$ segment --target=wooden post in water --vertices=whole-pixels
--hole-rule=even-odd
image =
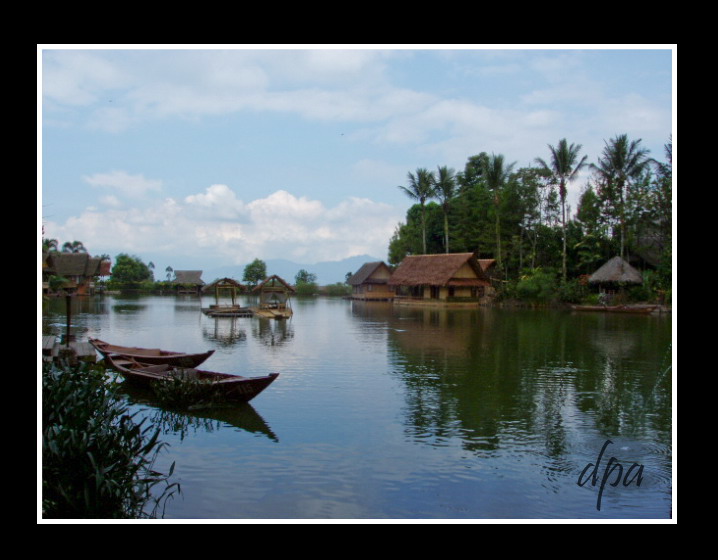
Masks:
[[[66,293],[65,297],[66,307],[66,325],[65,344],[68,349],[70,345],[71,336],[70,332],[71,318],[71,295]]]

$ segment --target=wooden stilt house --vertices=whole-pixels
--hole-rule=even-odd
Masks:
[[[361,300],[391,300],[394,294],[393,290],[389,287],[388,283],[392,274],[391,270],[383,261],[366,263],[353,275],[349,279],[347,283],[352,286],[352,291],[351,298]]]
[[[110,263],[97,257],[93,257],[86,253],[74,253],[53,251],[45,254],[43,265],[43,289],[49,293],[49,279],[53,276],[64,278],[65,282],[62,288],[65,293],[76,295],[92,295],[95,291],[95,282],[98,277],[109,275],[109,269]]]
[[[388,283],[395,291],[394,301],[398,303],[416,302],[431,303],[469,303],[478,304],[485,295],[490,283],[489,278],[480,265],[475,253],[454,253],[450,254],[419,255],[406,257],[392,275]]]

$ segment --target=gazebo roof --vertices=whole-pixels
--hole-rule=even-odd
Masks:
[[[276,275],[272,275],[266,279],[252,290],[254,292],[260,292],[267,289],[274,289],[279,288],[285,290],[285,291],[294,293],[295,289],[284,280],[280,277]]]
[[[225,277],[225,278],[218,279],[211,283],[203,287],[203,292],[208,292],[213,290],[217,288],[234,288],[241,291],[245,289],[245,286],[241,284],[234,279]]]
[[[633,284],[643,284],[643,279],[641,273],[620,257],[616,256],[609,260],[589,277],[588,282],[592,284],[612,283]]]

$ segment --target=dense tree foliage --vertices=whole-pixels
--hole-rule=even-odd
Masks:
[[[252,262],[245,266],[243,274],[243,281],[252,286],[256,286],[267,277],[267,270],[266,263],[257,258]]]
[[[115,262],[111,272],[113,282],[128,284],[138,284],[147,281],[153,281],[153,275],[150,267],[146,264],[138,257],[122,253],[116,256]]]
[[[455,174],[442,166],[425,181],[419,181],[425,170],[421,168],[409,176],[409,188],[403,188],[417,202],[408,209],[405,221],[397,225],[389,244],[388,261],[397,265],[406,255],[426,253],[477,252],[480,258],[497,259],[499,273],[504,281],[517,281],[540,270],[540,282],[545,288],[547,275],[555,274],[559,286],[591,272],[613,256],[622,255],[643,269],[650,268],[656,284],[669,291],[671,283],[672,205],[672,142],[666,144],[666,161],[661,163],[649,157],[639,140],[632,141],[625,135],[619,135],[609,141],[595,164],[589,164],[579,145],[561,139],[556,146],[549,146],[550,157],[545,160],[536,157],[537,166],[516,168],[501,155],[480,153],[468,159],[463,171]],[[574,212],[568,205],[566,189],[582,169],[589,173]],[[444,178],[451,177],[451,187],[439,188],[442,168]],[[538,276],[533,286],[524,285],[527,296],[538,284]],[[431,189],[418,187],[429,184]]]

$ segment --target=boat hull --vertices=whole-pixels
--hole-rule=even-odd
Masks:
[[[198,366],[208,359],[214,352],[214,350],[210,350],[200,353],[186,353],[155,349],[134,347],[130,347],[115,345],[96,339],[90,338],[89,342],[105,359],[109,356],[118,356],[130,358],[140,361],[147,364],[169,364],[178,367],[193,368]]]
[[[227,401],[236,402],[249,402],[267,388],[278,377],[280,373],[271,373],[265,376],[253,377],[246,377],[224,373],[172,366],[168,364],[149,364],[126,358],[111,355],[106,358],[110,367],[117,371],[129,382],[152,389],[156,387],[155,383],[170,382],[179,379],[191,379],[201,382],[209,394]]]
[[[619,313],[649,314],[656,310],[659,306],[649,305],[647,306],[643,305],[639,306],[625,305],[614,306],[588,305],[575,305],[571,307],[575,311],[604,312]]]

